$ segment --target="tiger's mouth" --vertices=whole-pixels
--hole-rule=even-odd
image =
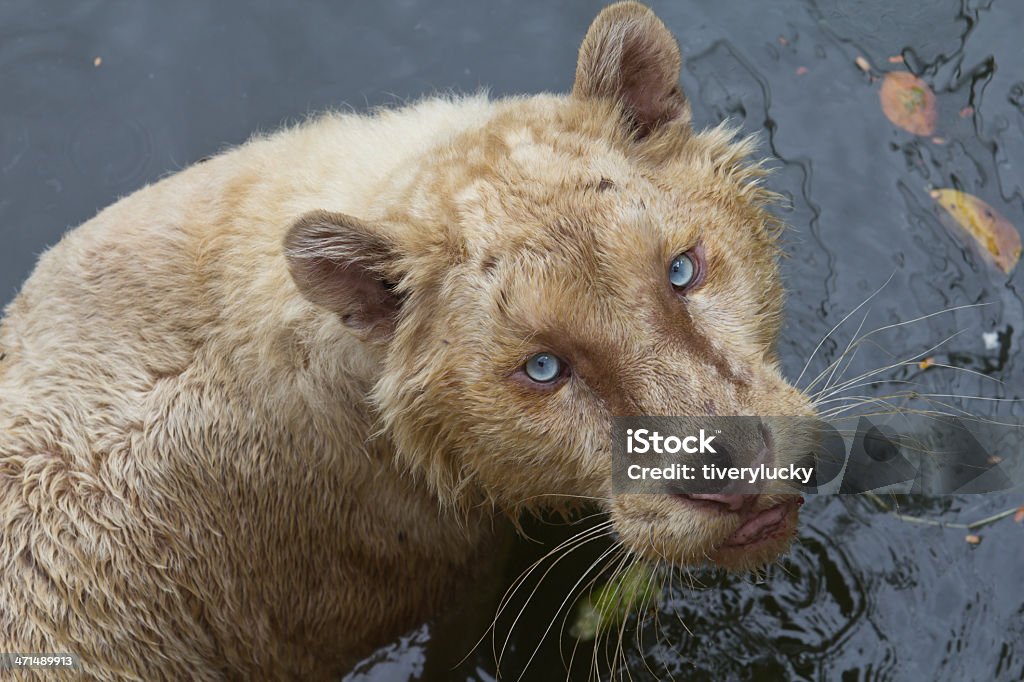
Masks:
[[[788,549],[798,527],[799,510],[805,500],[797,494],[754,495],[690,495],[668,494],[638,496],[620,501],[618,509],[613,511],[619,539],[633,551],[657,563],[692,565],[706,564],[736,571],[756,570],[775,560]]]

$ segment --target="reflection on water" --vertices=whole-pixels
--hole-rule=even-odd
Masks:
[[[767,580],[755,581],[719,575],[701,580],[702,587],[697,589],[687,586],[674,591],[666,607],[678,614],[678,622],[659,618],[664,630],[677,630],[684,625],[699,636],[686,636],[682,633],[657,632],[664,641],[681,642],[681,646],[661,648],[652,658],[667,675],[678,675],[686,679],[718,679],[752,673],[775,679],[793,679],[811,674],[846,644],[865,613],[867,599],[842,545],[833,541],[815,525],[803,529],[799,543]],[[774,573],[784,573],[786,579],[778,580]]]
[[[936,187],[960,188],[987,201],[1018,226],[1024,226],[1024,59],[1020,43],[1024,4],[1015,0],[780,0],[776,2],[665,0],[651,2],[685,48],[683,81],[699,125],[729,119],[746,133],[758,133],[775,169],[769,184],[787,200],[779,210],[790,225],[784,274],[790,294],[780,350],[786,374],[795,379],[823,335],[889,279],[868,307],[862,332],[948,308],[986,302],[908,325],[848,356],[843,378],[894,365],[849,394],[881,399],[907,380],[931,394],[1019,399],[1024,385],[1018,335],[1024,327],[1020,268],[1009,277],[989,265],[963,236],[943,225],[928,191]],[[43,247],[120,195],[261,130],[330,106],[376,104],[449,86],[465,91],[489,83],[496,93],[568,89],[578,41],[600,3],[549,3],[533,0],[476,3],[397,0],[386,4],[310,3],[301,13],[285,6],[226,2],[201,5],[76,3],[57,12],[40,4],[13,1],[0,8],[0,235],[0,302],[6,302]],[[624,639],[624,661],[602,666],[603,675],[636,679],[1015,680],[1024,678],[1024,528],[1009,518],[976,531],[981,544],[965,543],[966,530],[901,521],[864,499],[816,498],[805,506],[798,545],[761,580],[711,574],[678,576],[657,614],[633,625]],[[504,679],[518,679],[536,645],[566,593],[601,550],[596,546],[573,553],[548,574],[510,636],[503,661]],[[878,106],[879,78],[888,70],[909,70],[929,83],[937,97],[938,127],[932,137],[915,137],[891,125]],[[424,627],[382,650],[353,680],[429,676],[431,631]],[[1024,493],[903,504],[903,511],[935,521],[964,523],[1024,503]],[[574,647],[565,633],[539,649],[522,679],[560,679]],[[842,355],[861,321],[859,314],[826,341],[811,362],[802,385]],[[436,676],[491,680],[495,658],[488,641],[455,672]],[[1024,417],[1021,402],[973,402],[973,412]],[[580,647],[569,677],[585,680],[592,660],[610,658]],[[508,573],[510,581],[543,551],[525,542]],[[553,542],[567,533],[537,523],[532,530]],[[498,626],[500,641],[512,625]]]

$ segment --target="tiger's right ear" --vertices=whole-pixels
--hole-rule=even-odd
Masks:
[[[395,292],[392,276],[397,258],[393,244],[372,226],[348,215],[323,211],[315,211],[302,216],[289,230],[284,241],[284,251],[290,273],[300,292],[311,302],[337,314],[343,323],[364,341],[386,342],[393,336],[402,299]]]

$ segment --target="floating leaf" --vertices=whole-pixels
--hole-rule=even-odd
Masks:
[[[1024,522],[1024,506],[1022,506],[1017,508],[1014,517],[1014,522],[1019,523]]]
[[[935,364],[934,359],[930,357],[927,357],[919,362],[918,365],[921,370],[927,369],[931,367]]]
[[[883,112],[892,123],[916,135],[929,136],[933,134],[937,118],[934,93],[925,82],[908,72],[890,72],[885,75],[880,92],[880,99]]]
[[[965,541],[972,545],[979,545],[981,542],[981,537],[977,535],[973,534],[965,535]]]
[[[870,73],[871,69],[871,66],[867,59],[862,56],[858,55],[855,59],[855,63],[859,69],[866,73]]]
[[[1022,249],[1020,235],[1014,226],[987,203],[971,195],[952,189],[940,189],[931,191],[931,196],[944,208],[957,224],[969,233],[992,257],[997,265],[1006,273],[1010,273],[1020,258]]]
[[[633,612],[649,608],[655,604],[660,593],[661,585],[655,573],[656,568],[641,561],[631,566],[613,578],[598,590],[592,593],[579,604],[570,632],[574,638],[585,641],[594,639],[597,635],[611,627],[621,624]]]

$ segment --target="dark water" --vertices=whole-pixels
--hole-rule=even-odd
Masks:
[[[878,376],[918,382],[919,391],[1016,399],[1024,387],[1019,341],[1024,325],[1020,268],[1009,278],[985,262],[963,236],[942,225],[927,190],[953,186],[980,196],[1018,226],[1024,226],[1024,2],[1007,0],[687,1],[651,3],[680,40],[686,59],[682,80],[700,125],[728,119],[761,136],[777,170],[769,184],[788,199],[785,276],[790,294],[781,350],[788,375],[795,379],[824,333],[891,277],[872,303],[863,331],[963,304],[988,303],[899,327],[860,348],[845,377],[913,358],[956,332],[963,332],[927,355],[968,372],[903,364]],[[468,91],[485,84],[496,94],[569,89],[579,40],[601,3],[519,0],[515,2],[245,3],[34,2],[7,0],[0,11],[0,304],[11,298],[41,250],[116,198],[227,146],[325,107],[377,105],[442,89]],[[980,545],[965,543],[967,530],[908,522],[887,514],[865,499],[816,498],[806,506],[798,545],[764,580],[705,574],[701,586],[673,589],[655,618],[633,624],[624,641],[625,660],[603,674],[636,679],[1013,680],[1024,679],[1024,525],[1007,518],[977,531]],[[917,138],[892,126],[879,109],[877,75],[906,68],[923,77],[936,92],[939,118],[935,139]],[[547,624],[592,555],[565,560],[549,574],[511,638],[502,677],[517,680]],[[903,511],[935,521],[963,524],[1024,503],[1024,492],[904,503]],[[356,679],[403,679],[427,669],[436,658],[429,630],[419,630],[381,652]],[[523,679],[561,679],[574,641],[567,634],[541,649]],[[857,315],[823,345],[806,375],[813,376],[841,353],[861,322]],[[490,680],[495,668],[489,641],[451,677]],[[974,401],[971,412],[1020,418],[1024,403]],[[543,551],[524,542],[509,570],[510,578]],[[858,388],[853,394],[878,397],[894,391],[892,383]],[[565,537],[565,532],[537,524],[531,530],[549,538]],[[574,665],[570,677],[584,678],[590,665]],[[873,67],[868,75],[854,64],[860,55]]]

